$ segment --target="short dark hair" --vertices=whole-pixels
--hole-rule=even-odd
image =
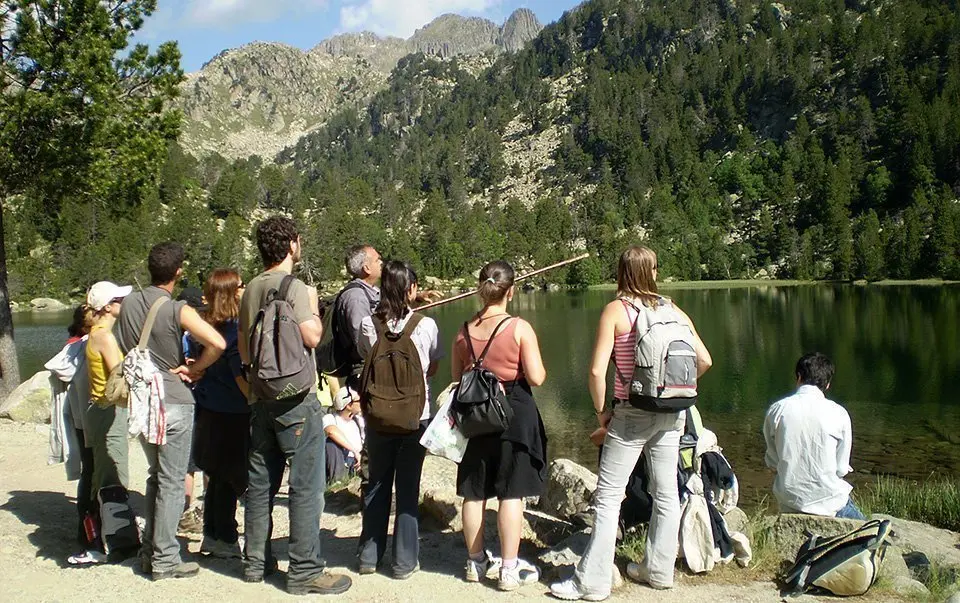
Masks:
[[[169,283],[175,279],[177,271],[182,267],[185,257],[183,247],[177,242],[163,242],[151,247],[148,258],[148,268],[151,279],[151,284],[158,285]]]
[[[274,266],[282,262],[290,252],[290,243],[298,240],[299,232],[295,222],[291,219],[283,216],[271,216],[258,224],[256,235],[257,245],[264,266],[269,267]]]
[[[796,365],[796,375],[802,385],[813,385],[819,388],[820,390],[825,391],[832,381],[835,371],[834,363],[825,355],[818,352],[806,354],[799,359]]]

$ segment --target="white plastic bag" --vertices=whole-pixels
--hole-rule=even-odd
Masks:
[[[455,425],[451,412],[451,407],[453,400],[453,394],[459,382],[453,382],[438,396],[437,401],[439,408],[419,442],[432,454],[443,457],[458,463],[462,460],[468,441]]]

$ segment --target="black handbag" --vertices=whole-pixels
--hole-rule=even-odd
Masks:
[[[500,329],[512,317],[507,317],[496,326],[479,357],[475,356],[472,343],[469,335],[467,323],[463,325],[464,338],[473,361],[472,367],[463,373],[458,386],[454,394],[453,413],[454,420],[461,433],[467,438],[484,435],[502,434],[508,427],[513,417],[513,409],[508,401],[504,390],[495,374],[481,366],[495,337]]]

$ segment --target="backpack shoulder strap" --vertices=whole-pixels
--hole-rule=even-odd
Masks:
[[[293,282],[297,280],[296,277],[291,274],[287,274],[289,275],[285,275],[281,282],[280,286],[278,290],[278,298],[287,301],[287,297],[289,292],[290,287],[292,286]]]
[[[499,334],[500,328],[514,317],[508,316],[502,320],[496,325],[479,357],[475,361],[475,366],[481,366],[496,336]],[[472,348],[472,343],[470,347]]]
[[[413,335],[412,334],[421,321],[424,317],[423,315],[418,313],[414,312],[408,320],[402,332],[402,336],[409,338]]]
[[[137,346],[141,351],[145,350],[160,308],[170,299],[166,296],[162,296],[153,303],[149,310],[143,327],[140,336]]]

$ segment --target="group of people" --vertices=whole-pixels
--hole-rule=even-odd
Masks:
[[[85,334],[84,367],[72,386],[88,394],[70,398],[84,454],[77,500],[84,562],[123,558],[138,552],[105,526],[97,495],[108,488],[127,488],[127,408],[105,403],[107,381],[147,329],[147,348],[162,376],[163,437],[156,444],[139,437],[149,465],[139,557],[141,570],[155,580],[196,576],[199,565],[183,559],[176,535],[185,497],[184,479],[192,459],[209,480],[205,489],[202,554],[242,559],[242,580],[257,583],[278,569],[271,550],[272,512],[285,470],[289,470],[289,566],[285,584],[290,593],[340,594],[352,587],[351,578],[325,568],[319,528],[326,483],[359,472],[362,477],[362,527],[355,570],[362,575],[380,571],[386,557],[391,506],[395,511],[389,570],[394,579],[406,579],[419,570],[419,493],[425,450],[419,442],[435,411],[430,385],[445,347],[436,322],[414,309],[432,293],[421,291],[415,269],[403,261],[384,261],[371,245],[348,249],[344,264],[352,279],[325,311],[315,289],[290,276],[301,257],[301,236],[293,220],[275,215],[257,225],[256,242],[265,270],[245,284],[236,270],[218,269],[206,279],[202,311],[171,297],[183,271],[184,251],[176,242],[155,245],[147,260],[152,284],[140,291],[103,281],[91,286],[76,335]],[[627,575],[654,588],[672,587],[681,515],[676,472],[684,413],[654,411],[633,406],[629,389],[635,363],[636,325],[640,313],[667,306],[677,311],[692,334],[698,377],[712,366],[712,358],[689,317],[657,291],[657,255],[647,247],[631,246],[622,253],[617,268],[617,296],[601,313],[588,379],[590,396],[605,436],[595,500],[596,518],[587,549],[571,579],[551,585],[551,593],[561,599],[603,600],[610,594],[620,505],[627,482],[643,450],[649,460],[653,508],[644,561],[628,565]],[[495,375],[513,412],[506,432],[471,437],[457,471],[457,494],[462,497],[465,581],[495,580],[500,590],[509,591],[539,581],[537,566],[519,557],[524,498],[542,495],[547,471],[547,435],[531,389],[543,384],[547,376],[535,330],[529,322],[509,313],[517,276],[509,263],[494,260],[480,270],[478,292],[482,307],[451,337],[452,377],[455,382],[482,356],[482,366]],[[799,400],[777,403],[767,421],[768,461],[778,472],[776,492],[786,510],[832,513],[837,501],[790,495],[798,488],[807,489],[814,471],[831,470],[838,481],[849,466],[849,416],[830,467],[804,456],[804,446],[824,450],[830,435],[814,442],[809,434],[824,411],[795,411],[796,407],[828,403],[822,395],[830,379],[819,355],[798,364]],[[284,398],[257,398],[251,334],[260,332],[264,306],[282,295],[309,356],[322,344],[326,321],[339,378],[320,375],[308,389]],[[423,381],[419,428],[398,432],[363,421],[365,399],[363,371],[380,338],[412,341]],[[498,498],[499,556],[487,550],[483,539],[486,500]],[[245,541],[241,547],[235,517],[240,496],[244,501]],[[323,407],[317,392],[332,387],[332,410]],[[607,395],[607,373],[611,360],[615,368],[613,395]],[[818,483],[821,494],[836,483]]]

